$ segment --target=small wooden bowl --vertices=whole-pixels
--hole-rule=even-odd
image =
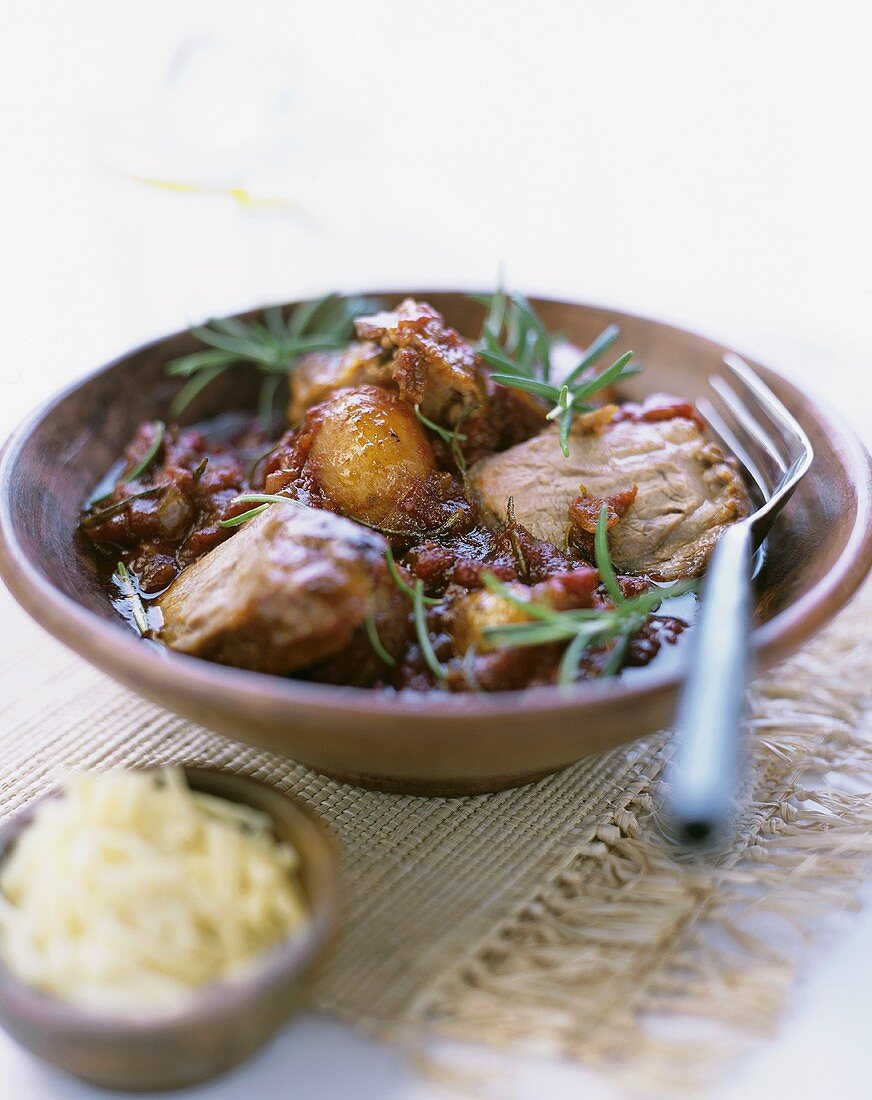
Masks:
[[[9,441],[0,464],[0,573],[17,599],[41,625],[92,663],[159,705],[226,734],[282,754],[346,781],[411,793],[466,794],[517,785],[667,725],[672,720],[683,675],[682,661],[653,663],[644,673],[611,685],[583,681],[567,691],[552,686],[492,694],[388,693],[287,679],[231,668],[143,644],[118,618],[89,555],[75,540],[81,505],[143,420],[171,420],[170,403],[181,382],[166,377],[165,363],[200,346],[189,333],[179,333],[133,351],[77,383],[34,414]],[[869,456],[854,435],[831,410],[775,371],[750,363],[801,423],[814,445],[815,463],[769,535],[767,563],[758,581],[755,631],[749,641],[761,672],[792,652],[845,605],[872,565],[872,479]],[[665,390],[695,401],[708,390],[708,376],[721,370],[725,346],[656,321],[578,303],[536,299],[545,325],[584,347],[612,320],[621,324],[621,347],[634,349],[645,370],[626,387],[629,397]],[[221,376],[199,394],[182,419],[188,424],[235,409],[255,409],[260,380],[255,371],[241,366]],[[479,333],[484,309],[465,292],[397,291],[371,293],[389,304],[409,294],[430,302],[464,334]]]
[[[25,985],[0,963],[0,1024],[14,1039],[42,1059],[87,1082],[106,1088],[130,1091],[169,1090],[193,1085],[219,1075],[246,1059],[270,1039],[298,1004],[303,990],[334,929],[337,917],[337,860],[332,840],[319,824],[286,795],[253,780],[213,769],[185,768],[191,788],[254,807],[270,815],[277,838],[292,843],[301,856],[300,876],[311,914],[307,924],[256,963],[250,971],[230,981],[206,985],[176,1010],[153,1017],[127,1019],[93,1013]],[[0,860],[32,818],[38,800],[0,828]]]

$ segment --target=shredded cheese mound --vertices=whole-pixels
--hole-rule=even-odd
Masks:
[[[294,932],[306,920],[306,909],[297,874],[297,851],[273,838],[269,816],[251,808],[190,790],[180,768],[153,772],[118,771],[68,776],[59,797],[45,800],[0,867],[0,952],[8,968],[25,983],[92,1010],[127,1013],[174,1007],[204,983],[237,976],[266,951]]]

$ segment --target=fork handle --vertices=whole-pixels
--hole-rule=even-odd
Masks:
[[[750,628],[752,539],[750,524],[742,522],[726,530],[714,551],[703,587],[700,613],[689,673],[679,705],[676,748],[664,784],[664,812],[668,835],[690,848],[700,847],[727,836],[736,802],[740,765],[740,736],[748,674],[748,653]]]

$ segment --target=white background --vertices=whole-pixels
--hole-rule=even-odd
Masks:
[[[792,374],[837,404],[872,440],[872,254],[869,32],[862,5],[844,3],[516,2],[475,0],[284,3],[0,2],[0,437],[41,397],[129,346],[207,315],[323,289],[394,285],[491,285],[502,262],[512,285],[612,304],[704,331]],[[867,913],[811,952],[780,1039],[765,1044],[723,1084],[729,1095],[869,1095],[872,1002],[872,918]],[[198,1095],[210,1100],[281,1096],[434,1099],[441,1091],[414,1078],[397,1056],[327,1021],[297,1021],[261,1058]],[[97,1096],[38,1065],[0,1036],[0,1089],[17,1100]],[[498,1092],[517,1097],[610,1095],[578,1069],[540,1062],[518,1062]],[[210,193],[185,193],[146,186],[131,177],[180,181]],[[259,202],[244,209],[217,189],[241,186]]]

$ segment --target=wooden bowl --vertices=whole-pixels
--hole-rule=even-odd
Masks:
[[[271,815],[277,838],[290,842],[301,856],[300,878],[310,909],[310,921],[236,980],[207,985],[177,1010],[150,1018],[126,1019],[95,1014],[27,986],[0,963],[0,1024],[14,1039],[42,1059],[83,1080],[105,1088],[132,1091],[159,1091],[190,1086],[225,1072],[256,1052],[276,1031],[299,1003],[300,995],[332,933],[337,919],[336,853],[327,832],[289,797],[256,781],[217,770],[185,768],[191,788],[252,806]],[[38,800],[0,828],[0,860],[31,819]]]
[[[165,378],[164,363],[199,346],[184,332],[155,342],[120,358],[74,386],[36,412],[8,442],[0,469],[0,572],[19,601],[50,632],[106,672],[158,704],[230,736],[259,745],[351,782],[408,792],[439,794],[494,790],[540,777],[584,757],[661,728],[672,721],[682,669],[654,663],[646,674],[618,684],[581,683],[566,691],[551,687],[485,696],[405,693],[394,697],[361,689],[300,682],[220,666],[143,644],[116,616],[87,555],[78,550],[74,534],[81,503],[116,458],[140,420],[170,418],[169,403],[179,382]],[[816,455],[814,466],[771,532],[767,565],[758,585],[757,627],[751,639],[761,671],[788,655],[834,615],[861,583],[872,563],[872,529],[869,456],[853,434],[832,412],[773,371],[751,363],[809,433]],[[620,322],[622,347],[634,348],[645,369],[629,386],[631,394],[668,390],[693,400],[703,393],[727,349],[702,337],[650,320],[569,302],[538,300],[546,325],[584,346],[611,320]],[[204,390],[184,418],[189,423],[236,407],[254,407],[258,381],[253,371],[237,367]],[[412,291],[431,303],[465,334],[478,333],[483,309],[462,292]],[[374,294],[395,303],[401,292]]]

